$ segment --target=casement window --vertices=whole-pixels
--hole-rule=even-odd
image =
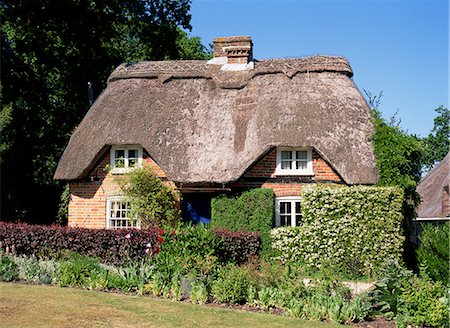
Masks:
[[[283,226],[290,226],[294,227],[300,225],[302,219],[301,210],[301,197],[297,196],[288,196],[284,197],[276,197],[275,225],[276,227]]]
[[[301,148],[285,147],[277,148],[277,158],[276,175],[313,175],[312,162],[312,152],[311,148]]]
[[[119,229],[140,228],[140,222],[135,218],[131,217],[130,207],[130,203],[125,201],[120,197],[116,197],[107,199],[107,229]]]
[[[143,151],[141,146],[135,145],[119,145],[117,146],[112,146],[111,149],[110,156],[111,160],[110,161],[111,169],[113,173],[124,173],[135,167],[141,166],[143,159]]]

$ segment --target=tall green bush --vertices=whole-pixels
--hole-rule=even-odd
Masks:
[[[400,260],[404,238],[402,231],[402,211],[403,193],[401,189],[396,187],[374,187],[360,186],[341,188],[332,188],[320,186],[303,188],[302,205],[302,224],[296,228],[289,227],[277,228],[272,231],[273,247],[278,253],[278,258],[284,261],[299,261],[310,267],[333,266],[354,275],[372,275],[378,273],[388,259]]]
[[[145,165],[141,168],[137,168],[132,170],[123,176],[117,177],[115,181],[119,185],[131,207],[131,214],[141,221],[141,227],[145,228],[169,224],[173,225],[180,219],[180,200],[181,196],[179,192],[170,186],[164,184],[157,176],[150,166]]]
[[[223,194],[213,198],[211,203],[212,213],[212,218],[211,223],[214,228],[226,228],[235,231],[241,230],[259,232],[261,233],[262,247],[266,252],[270,247],[270,231],[273,225],[274,205],[274,195],[272,189],[264,189],[254,189],[237,194],[231,195]]]
[[[449,281],[450,263],[449,253],[450,245],[449,233],[450,227],[450,223],[447,223],[439,225],[435,225],[430,223],[426,224],[423,224],[423,230],[420,239],[421,243],[417,251],[417,257],[420,266],[425,266],[429,277],[435,281],[441,281],[447,285]]]

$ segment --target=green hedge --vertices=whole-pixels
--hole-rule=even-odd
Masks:
[[[401,260],[404,239],[402,228],[402,211],[403,191],[396,187],[372,187],[362,186],[334,188],[330,187],[316,186],[304,188],[302,198],[302,225],[295,228],[286,227],[273,229],[271,233],[274,248],[282,261],[298,261],[310,267],[333,266],[353,275],[366,275],[370,276],[378,273],[388,259]]]
[[[212,211],[212,218],[211,223],[214,228],[226,228],[235,231],[249,231],[260,232],[261,236],[262,246],[263,251],[267,251],[270,247],[270,231],[273,225],[274,207],[274,195],[272,189],[261,189],[259,188],[232,195],[222,194],[212,199],[211,205]]]

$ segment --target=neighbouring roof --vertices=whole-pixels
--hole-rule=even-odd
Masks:
[[[222,183],[237,180],[254,161],[270,148],[276,146],[312,146],[329,162],[348,184],[368,184],[377,182],[374,154],[371,139],[373,128],[368,105],[350,77],[354,75],[348,62],[344,57],[313,56],[297,59],[255,60],[253,69],[238,71],[223,71],[220,65],[209,64],[205,61],[180,61],[146,62],[119,65],[109,78],[107,87],[95,102],[72,136],[56,170],[55,179],[71,180],[83,178],[96,163],[100,152],[108,145],[123,144],[141,144],[171,180],[182,182],[217,182]]]
[[[450,153],[448,153],[444,159],[424,177],[422,179],[418,185],[416,190],[420,196],[422,201],[417,208],[417,214],[418,218],[439,218],[443,217],[442,213],[444,188],[449,186],[450,172]]]

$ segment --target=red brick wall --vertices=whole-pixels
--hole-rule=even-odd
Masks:
[[[109,172],[106,172],[105,167],[110,164],[110,155],[108,151],[107,153],[96,168],[85,181],[71,181],[69,185],[71,193],[71,197],[68,210],[68,226],[74,226],[92,228],[106,228],[106,198],[120,195],[120,190],[114,182],[114,175]],[[154,169],[156,174],[160,177],[167,177],[162,170],[151,158],[144,156],[144,162],[148,164]],[[98,181],[90,181],[91,178]]]
[[[69,226],[76,226],[92,228],[106,228],[106,198],[120,195],[120,191],[114,181],[114,175],[104,169],[110,162],[109,152],[108,151],[97,167],[90,175],[86,181],[70,181],[71,199],[69,206]],[[313,164],[313,175],[306,177],[285,177],[276,175],[276,150],[274,149],[265,156],[254,165],[244,174],[242,179],[228,185],[227,187],[244,189],[245,188],[269,188],[274,190],[275,196],[279,197],[284,196],[297,196],[301,195],[301,190],[304,185],[316,182],[327,183],[343,183],[343,181],[331,166],[324,161],[318,153],[313,150],[312,154]],[[162,169],[150,158],[144,156],[144,161],[152,166],[158,176],[164,178],[167,176]],[[89,178],[96,178],[93,182]],[[306,178],[305,181],[300,180]]]
[[[233,185],[233,187],[242,188],[249,186],[268,188],[273,189],[276,197],[287,196],[301,196],[301,187],[307,183],[319,182],[324,183],[344,183],[342,179],[332,167],[314,150],[312,150],[313,170],[313,176],[301,177],[307,179],[303,182],[293,182],[292,179],[283,179],[283,176],[276,176],[276,149],[274,149],[251,167],[244,175],[242,179]],[[257,178],[261,178],[259,184]],[[250,183],[248,178],[253,179]]]

